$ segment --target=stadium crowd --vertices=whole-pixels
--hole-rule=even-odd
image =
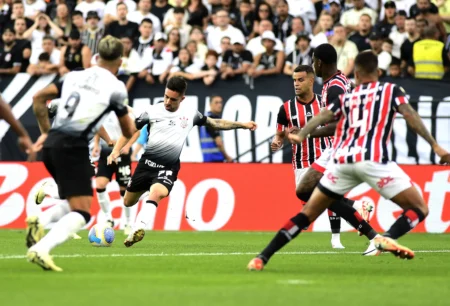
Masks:
[[[450,69],[449,49],[450,41],[450,0],[344,0],[270,0],[266,1],[244,0],[146,0],[111,0],[106,2],[90,0],[77,1],[73,0],[0,0],[0,29],[2,40],[0,51],[0,74],[14,74],[24,72],[35,75],[58,73],[62,76],[73,70],[95,65],[98,43],[103,36],[110,35],[120,38],[124,46],[123,62],[119,74],[128,75],[127,88],[131,89],[136,79],[143,79],[150,84],[164,82],[171,76],[182,76],[190,80],[201,79],[207,86],[219,79],[226,80],[244,75],[255,78],[282,73],[291,75],[297,64],[311,64],[313,49],[326,41],[335,47],[338,55],[338,67],[346,76],[351,76],[354,66],[354,59],[359,52],[371,49],[378,55],[379,66],[383,74],[396,78],[410,77],[432,79],[446,78]]]

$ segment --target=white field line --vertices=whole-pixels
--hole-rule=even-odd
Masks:
[[[257,255],[259,252],[229,252],[211,253],[199,252],[197,253],[149,253],[151,254],[143,253],[129,254],[125,253],[99,254],[69,254],[53,255],[53,257],[58,258],[95,258],[118,257],[183,257],[206,256],[232,256],[253,255]],[[324,255],[347,254],[362,254],[362,252],[352,252],[324,251],[310,252],[307,251],[303,252],[280,252],[276,254],[283,255]],[[0,254],[0,260],[19,259],[24,259],[27,257],[24,255],[4,255]],[[450,250],[419,250],[413,252],[417,253],[450,253]]]

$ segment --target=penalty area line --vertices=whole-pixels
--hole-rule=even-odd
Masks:
[[[55,258],[96,258],[119,257],[184,257],[207,256],[232,256],[253,255],[257,255],[259,252],[219,252],[213,253],[201,252],[196,253],[138,253],[132,254],[123,253],[101,254],[69,254],[51,255]],[[306,251],[302,252],[280,252],[276,254],[283,255],[320,255],[353,254],[358,254],[362,255],[362,252],[352,252],[346,251],[342,252],[334,251]],[[24,255],[0,255],[0,260],[24,259],[27,257]],[[450,253],[450,250],[418,250],[414,253]]]

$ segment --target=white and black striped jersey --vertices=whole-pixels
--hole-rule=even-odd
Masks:
[[[106,116],[113,110],[118,117],[120,117],[128,114],[127,104],[128,96],[125,85],[106,69],[97,66],[81,71],[74,71],[67,74],[63,83],[57,83],[60,96],[60,100],[55,118],[47,140],[44,147],[69,146],[87,146],[89,141],[97,132],[102,125]]]
[[[141,160],[148,160],[159,165],[166,166],[170,166],[179,163],[179,159],[182,149],[190,131],[195,126],[201,126],[206,122],[207,117],[203,115],[196,109],[191,107],[185,102],[181,103],[178,111],[172,112],[166,110],[163,103],[149,106],[136,120],[136,126],[139,130],[146,124],[148,124],[149,134],[148,140],[143,154]]]

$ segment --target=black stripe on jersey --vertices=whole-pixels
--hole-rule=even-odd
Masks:
[[[296,106],[296,99],[294,96],[294,100],[290,100],[289,106],[290,110],[290,118],[293,125],[293,126],[297,127],[301,126],[299,124],[298,114]],[[301,158],[299,158],[303,155],[301,153],[302,149],[302,145],[301,144],[297,144],[297,148],[295,156],[295,160],[297,167],[297,168],[301,168]]]
[[[327,148],[326,147],[325,139],[323,136],[322,138],[320,138],[321,147],[321,151],[322,151]]]
[[[391,130],[386,127],[384,128],[387,129],[384,134],[382,140],[382,148],[383,150],[382,163],[386,163],[390,160],[388,155],[388,151],[387,144],[388,138],[390,131]],[[392,122],[393,125],[394,117],[393,119],[395,112],[391,110],[389,111],[389,115],[386,122]]]
[[[364,160],[371,160],[370,157],[372,153],[372,143],[374,134],[377,130],[376,127],[378,123],[381,110],[380,106],[382,101],[386,99],[385,94],[385,86],[381,83],[377,83],[377,87],[375,97],[374,95],[375,102],[374,106],[371,111],[369,116],[371,116],[372,122],[368,135],[367,135],[365,147],[367,150],[364,156]],[[377,145],[379,144],[374,144]]]
[[[315,155],[315,147],[314,142],[315,142],[314,138],[308,138],[308,159],[310,163],[312,163],[316,160]],[[312,116],[309,119],[307,115],[309,113],[312,115],[313,115],[313,110],[311,104],[306,104],[308,105],[304,105],[305,111],[305,119],[306,117],[305,123],[314,117]]]
[[[362,92],[367,91],[370,86],[370,84],[362,84],[360,91],[355,95],[357,96],[359,101],[360,101],[360,105],[358,106],[359,110],[359,115],[358,120],[361,120],[363,117],[365,105],[364,105],[363,101],[366,100],[367,96],[366,94],[359,94]],[[361,129],[360,127],[355,130],[352,141],[348,144],[348,148],[354,148],[356,142],[360,135]],[[346,158],[346,162],[348,163],[352,163],[354,162],[354,158],[352,154],[348,154]],[[349,115],[351,118],[348,120],[353,122],[353,118],[351,108],[350,107]]]
[[[341,109],[342,113],[341,117],[340,121],[344,119],[342,117],[347,117],[347,118],[351,115],[349,113],[350,107],[350,103],[349,102],[352,96],[353,95],[343,95],[345,96],[341,99],[342,103]],[[342,129],[339,141],[341,142],[333,144],[333,147],[339,148],[342,143],[344,142],[347,137],[350,121],[347,119],[348,120],[344,120],[344,125]],[[338,156],[335,160],[337,162],[339,158]]]

